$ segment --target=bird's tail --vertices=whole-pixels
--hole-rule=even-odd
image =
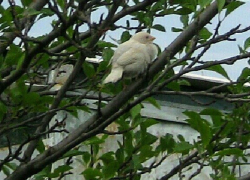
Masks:
[[[114,83],[121,79],[122,78],[123,70],[122,68],[114,68],[110,71],[112,72],[107,76],[103,82],[103,84],[110,83]]]

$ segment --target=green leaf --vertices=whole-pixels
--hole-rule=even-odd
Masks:
[[[86,180],[93,180],[102,179],[103,175],[100,171],[99,169],[90,168],[86,168],[88,169],[84,170],[82,174],[83,174]]]
[[[162,10],[163,5],[162,7],[163,3],[161,2],[157,2],[159,3],[155,2],[157,3],[153,4],[153,7],[152,5],[150,11],[156,12],[160,10]]]
[[[119,164],[122,164],[123,163],[125,158],[124,153],[124,149],[122,145],[121,144],[115,153],[116,160],[117,160]]]
[[[250,37],[249,37],[245,40],[244,45],[244,50],[248,49],[250,46]]]
[[[211,0],[199,0],[198,2],[201,7],[202,8],[206,7],[208,5],[213,1]]]
[[[37,149],[39,153],[41,153],[45,151],[45,147],[43,141],[40,139],[36,147],[36,149]]]
[[[158,138],[155,136],[147,132],[145,132],[145,133],[141,131],[141,140],[140,138],[141,144],[147,145],[150,144],[152,144],[157,141]]]
[[[14,170],[18,167],[18,165],[14,163],[9,162],[5,164],[9,169]]]
[[[161,106],[160,105],[155,98],[151,97],[147,98],[146,101],[147,101],[152,104],[152,105],[158,109],[161,109]]]
[[[133,144],[133,136],[131,131],[124,134],[124,140],[125,138],[124,142],[125,146],[124,149],[127,155],[129,156],[133,154],[134,145]]]
[[[102,155],[101,156],[99,159],[102,160],[102,161],[106,167],[110,162],[111,162],[115,160],[114,157],[114,153],[115,152],[112,151],[108,152]]]
[[[227,0],[217,0],[218,6],[218,12],[222,12],[221,11],[225,5],[226,1]]]
[[[217,127],[220,128],[222,124],[222,114],[223,116],[222,112],[217,109],[211,108],[207,108],[203,110],[200,113],[200,115],[207,115],[211,117],[213,124],[213,126],[217,128]]]
[[[148,16],[144,16],[143,21],[144,21],[146,25],[150,27],[152,23],[152,19],[149,17]]]
[[[141,123],[141,126],[146,129],[151,126],[159,123],[160,122],[154,119],[147,119]]]
[[[24,54],[19,46],[15,45],[11,44],[13,45],[10,45],[10,48],[5,58],[5,63],[9,66],[13,65],[17,65],[19,63],[20,57],[22,61],[23,57],[23,53]]]
[[[240,46],[238,45],[239,52],[240,54],[244,54],[248,52]]]
[[[128,31],[124,31],[122,34],[121,39],[121,43],[122,43],[129,40],[131,36]]]
[[[231,133],[236,131],[236,129],[234,128],[236,128],[234,124],[232,123],[227,123],[225,127],[223,129],[220,135],[222,136],[220,137],[229,137],[229,136]]]
[[[113,177],[114,177],[114,176],[117,172],[119,168],[119,165],[117,161],[110,161],[109,163],[102,168],[102,172],[105,179],[109,179]]]
[[[114,44],[109,42],[103,41],[99,40],[101,41],[98,41],[97,45],[102,48],[109,47],[107,48],[116,47],[118,46]]]
[[[54,170],[54,172],[47,175],[47,177],[51,178],[55,178],[60,176],[61,174],[70,170],[73,169],[71,166],[67,165],[62,165],[58,167]]]
[[[57,0],[58,5],[62,8],[60,9],[64,9],[65,5],[67,2],[64,0]]]
[[[182,15],[180,18],[181,22],[183,23],[184,27],[187,27],[188,26],[189,16],[187,15]]]
[[[49,8],[44,8],[39,12],[43,13],[43,17],[44,15],[47,16],[53,16],[55,13]]]
[[[37,105],[37,103],[38,103],[40,99],[40,95],[38,93],[32,92],[28,92],[30,93],[23,94],[23,98],[22,100],[25,105],[32,106]]]
[[[49,68],[49,59],[51,57],[47,54],[42,54],[41,57],[37,63],[37,66],[41,65],[43,68]]]
[[[227,9],[225,14],[226,16],[230,14],[232,12],[239,7],[244,4],[244,2],[238,1],[232,1],[234,2],[230,2],[226,7],[226,9]]]
[[[6,26],[1,27],[3,29],[4,27],[8,27],[12,21],[12,16],[10,8],[6,9],[4,9],[1,5],[0,8],[1,11],[0,11],[2,15],[1,19],[0,17],[1,23],[5,23],[4,24]],[[1,25],[2,26],[3,24],[2,25]]]
[[[157,153],[154,149],[153,151],[152,145],[151,147],[150,144],[144,143],[147,145],[142,146],[139,151],[140,151],[139,156],[140,162],[144,162],[149,159],[157,155]]]
[[[142,164],[141,164],[139,156],[135,154],[133,154],[132,157],[133,169],[139,169],[143,168]]]
[[[91,113],[91,111],[89,107],[87,106],[89,105],[84,105],[80,106],[75,107],[79,110],[89,113]]]
[[[78,114],[79,116],[78,111],[78,109],[74,106],[69,106],[71,107],[67,107],[67,109],[66,109],[68,113],[69,113],[73,116],[78,119],[79,118]]]
[[[201,29],[199,33],[200,38],[205,40],[209,39],[212,35],[212,34],[208,29],[204,27],[204,28]]]
[[[175,141],[172,134],[167,133],[166,135],[160,138],[160,147],[162,152],[166,151],[166,149],[168,153],[172,153],[176,142]]]
[[[227,156],[232,155],[243,156],[243,150],[236,148],[226,148],[228,149],[224,149],[220,151],[215,153],[214,156]]]
[[[137,116],[136,117],[131,119],[130,127],[131,126],[132,127],[136,127],[141,124],[141,123],[145,121],[145,119],[143,118],[139,115]],[[120,130],[120,127],[119,128]]]
[[[159,31],[166,32],[166,31],[165,27],[159,24],[156,24],[152,26],[152,28],[158,30]]]
[[[84,151],[82,157],[82,159],[87,165],[90,161],[92,156],[89,152],[85,151]]]
[[[106,141],[95,136],[93,137],[92,137],[86,141],[85,142],[84,144],[89,145],[97,144],[101,144],[105,142]]]
[[[3,165],[1,170],[2,170],[5,175],[8,176],[10,175],[10,171],[8,167],[5,165]]]
[[[22,4],[22,5],[26,7],[30,5],[32,1],[30,0],[21,0]]]
[[[185,1],[181,1],[184,3],[182,3],[184,7],[186,7],[192,10],[193,12],[196,11],[198,3],[197,0],[187,0]]]
[[[207,121],[201,118],[199,114],[195,112],[191,111],[185,111],[184,114],[191,118],[186,120],[192,128],[199,132],[200,133],[202,142],[204,147],[205,147],[209,144],[212,137],[211,129]]]
[[[24,12],[28,13],[26,14],[31,16],[41,14],[41,11],[38,11],[32,8],[29,8]]]
[[[86,152],[82,151],[81,151],[74,149],[72,150],[71,150],[67,152],[63,155],[62,159],[69,157],[78,156],[78,155],[82,155]]]
[[[110,48],[106,48],[103,50],[102,59],[103,57],[103,61],[99,63],[99,65],[97,69],[97,72],[106,71],[108,66],[109,65],[111,64],[110,61],[114,53],[114,51]]]
[[[178,133],[177,137],[181,142],[185,141],[185,139],[183,135],[179,134]]]
[[[109,62],[112,57],[114,53],[115,52],[111,49],[109,48],[105,48],[107,49],[104,49],[102,56],[104,61],[105,61]]]
[[[24,14],[23,11],[24,13],[24,8],[17,5],[16,5],[13,7],[17,17],[19,17],[19,16]],[[12,7],[8,7],[8,10],[11,9],[10,11],[12,12]],[[5,13],[4,12],[4,14],[5,14]],[[13,17],[13,16],[12,15],[12,17]],[[4,19],[5,19],[5,18],[4,17]],[[8,19],[8,18],[7,17],[7,19]],[[15,28],[15,30],[16,30],[16,29]]]
[[[243,81],[246,80],[249,76],[250,78],[250,68],[246,67],[242,70],[242,71],[240,75],[237,80],[237,81],[241,82],[239,81]]]
[[[182,32],[184,30],[180,28],[171,27],[173,28],[171,28],[172,32]]]
[[[182,7],[184,8],[181,8],[173,12],[174,14],[183,15],[187,15],[194,12],[193,11],[191,8]]]
[[[84,72],[87,77],[93,77],[95,74],[95,70],[93,64],[89,63],[85,61],[83,64],[83,68]]]
[[[180,91],[180,84],[177,82],[173,81],[167,84],[167,88],[168,88],[175,91]]]
[[[223,114],[217,109],[211,108],[207,108],[203,110],[200,112],[200,115],[207,115],[214,116],[212,115],[220,116]]]
[[[38,173],[34,175],[35,179],[36,180],[43,180],[48,178],[44,178],[47,177],[47,175],[51,173],[51,168],[52,170],[51,165],[47,165],[43,170]]]
[[[194,146],[189,143],[185,141],[184,142],[176,143],[174,147],[174,152],[177,153],[181,153],[185,154],[189,152],[189,150],[191,150]]]
[[[118,124],[119,124],[118,130],[119,129],[121,131],[123,131],[129,128],[130,128],[130,121],[127,121],[125,120],[129,118],[129,115],[125,117],[124,116],[120,117],[116,122]]]
[[[140,116],[141,108],[142,108],[140,104],[137,104],[137,105],[133,107],[130,111],[131,115],[133,119],[137,117],[139,114]]]
[[[182,86],[191,86],[190,82],[188,80],[184,79],[179,79],[178,82],[179,85]]]
[[[206,69],[208,70],[216,72],[226,78],[230,80],[230,79],[227,73],[223,67],[219,64],[218,65],[212,66]]]

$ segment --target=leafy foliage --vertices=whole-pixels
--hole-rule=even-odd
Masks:
[[[80,176],[88,180],[103,179],[144,179],[156,169],[160,172],[162,165],[168,169],[159,173],[158,179],[167,179],[185,176],[191,179],[208,169],[212,179],[234,179],[241,174],[237,170],[247,163],[250,137],[249,109],[250,71],[247,66],[243,69],[237,80],[232,80],[224,65],[232,65],[236,62],[249,58],[250,37],[243,41],[243,45],[238,45],[239,54],[221,59],[204,60],[204,56],[215,45],[225,41],[234,41],[236,34],[243,34],[249,32],[250,28],[237,26],[222,33],[220,29],[225,19],[244,3],[239,1],[213,0],[145,0],[113,1],[109,0],[97,1],[72,1],[68,0],[48,1],[42,0],[38,1],[23,0],[19,2],[15,1],[1,2],[0,7],[0,121],[0,142],[8,151],[4,157],[0,156],[0,168],[3,175],[9,180],[26,179],[30,177],[37,180],[50,179],[62,179],[67,176],[71,177]],[[115,84],[102,85],[102,81],[110,69],[112,57],[117,46],[126,41],[136,32],[143,30],[151,33],[168,35],[167,22],[168,17],[179,19],[179,24],[171,28],[177,39],[167,47],[160,47],[158,59],[148,68],[147,72],[134,79],[123,79]],[[219,83],[206,80],[207,84],[195,86],[192,79],[184,77],[187,73],[204,70],[214,72],[227,79]],[[32,30],[41,22],[45,22],[50,29],[43,34],[32,34]],[[174,110],[179,101],[185,107],[192,107],[177,116]],[[215,15],[219,21],[213,30],[209,24]],[[172,127],[188,129],[189,133],[177,132]],[[151,114],[145,113],[149,104],[153,106]],[[172,159],[174,166],[168,166]],[[95,57],[102,60],[96,62]],[[173,121],[172,113],[176,116]],[[187,117],[184,121],[180,117]],[[176,68],[181,70],[176,73]],[[115,33],[114,38],[111,32]],[[212,87],[208,83],[213,83]]]

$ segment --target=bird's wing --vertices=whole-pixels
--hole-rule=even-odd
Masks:
[[[150,59],[149,55],[146,51],[145,45],[140,45],[142,46],[139,46],[132,48],[125,52],[118,58],[114,64],[115,65],[121,66],[124,67],[128,65],[132,64],[138,61],[143,61],[141,62],[147,61],[151,61],[148,59]]]
[[[152,43],[152,44],[147,45],[147,52],[148,52],[150,57],[150,61],[153,61],[156,57],[158,53],[158,49],[156,45]]]
[[[133,40],[129,40],[119,45],[117,49],[115,51],[113,56],[111,60],[112,62],[112,63],[117,61],[117,59],[119,59],[123,54],[131,49],[133,49],[137,44],[138,46],[138,42],[137,42]]]

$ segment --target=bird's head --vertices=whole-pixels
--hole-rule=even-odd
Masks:
[[[132,39],[141,43],[146,44],[152,43],[155,38],[156,37],[154,37],[148,33],[146,32],[140,32],[136,33],[135,35],[133,35],[131,39]]]

